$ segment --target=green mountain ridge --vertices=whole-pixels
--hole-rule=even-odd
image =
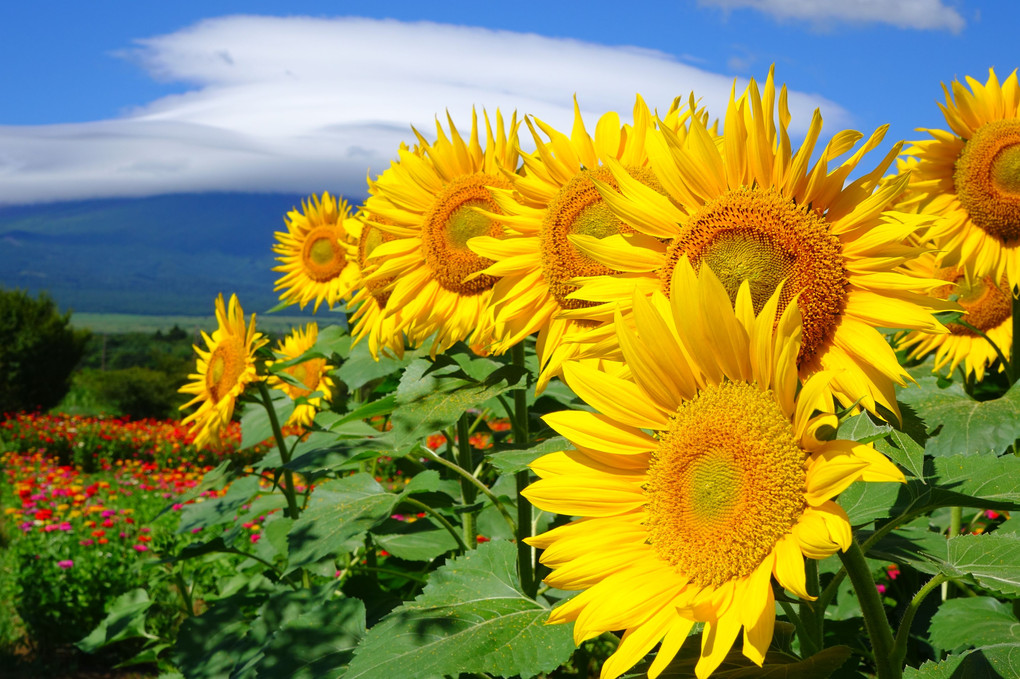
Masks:
[[[179,194],[141,198],[96,200],[34,205],[0,207],[0,287],[49,292],[62,310],[70,308],[77,312],[164,315],[209,315],[217,293],[237,293],[246,311],[263,311],[278,303],[272,286],[280,274],[274,271],[273,232],[285,230],[284,215],[300,205],[305,195],[218,193],[214,194]]]

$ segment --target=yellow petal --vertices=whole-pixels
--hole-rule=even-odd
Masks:
[[[658,441],[636,428],[617,423],[613,419],[601,414],[582,411],[561,411],[548,414],[542,418],[545,423],[575,444],[584,448],[620,454],[635,454],[653,451],[658,448]]]

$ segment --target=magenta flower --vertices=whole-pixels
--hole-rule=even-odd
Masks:
[[[72,568],[74,564],[73,560],[60,560],[57,565],[63,570],[66,570]]]

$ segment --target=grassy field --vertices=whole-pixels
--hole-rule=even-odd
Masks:
[[[115,334],[133,332],[145,333],[166,332],[176,326],[190,333],[197,328],[210,332],[217,326],[214,315],[202,316],[153,315],[77,312],[72,314],[71,323],[74,327],[88,329],[98,334]],[[256,325],[259,330],[276,334],[285,334],[295,327],[302,327],[313,319],[322,327],[343,322],[343,315],[324,311],[315,316],[272,315],[264,314],[256,316]],[[246,315],[249,319],[251,314],[246,311]]]

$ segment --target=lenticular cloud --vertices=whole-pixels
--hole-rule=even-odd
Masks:
[[[413,142],[410,124],[430,134],[436,117],[448,110],[461,120],[472,107],[534,114],[554,125],[568,125],[573,113],[572,96],[576,93],[582,109],[594,119],[605,110],[631,110],[635,91],[642,91],[649,105],[664,112],[674,97],[697,90],[708,109],[722,112],[733,82],[731,76],[699,70],[660,52],[473,27],[357,18],[324,19],[238,16],[208,20],[171,34],[139,40],[120,55],[136,62],[155,78],[194,86],[186,93],[163,98],[108,121],[40,126],[0,126],[0,204],[197,191],[302,191],[325,189],[353,196],[364,194],[366,174],[384,171],[401,141]],[[831,101],[793,92],[789,100],[794,120],[808,120],[815,106],[833,120],[846,122],[847,114]]]

